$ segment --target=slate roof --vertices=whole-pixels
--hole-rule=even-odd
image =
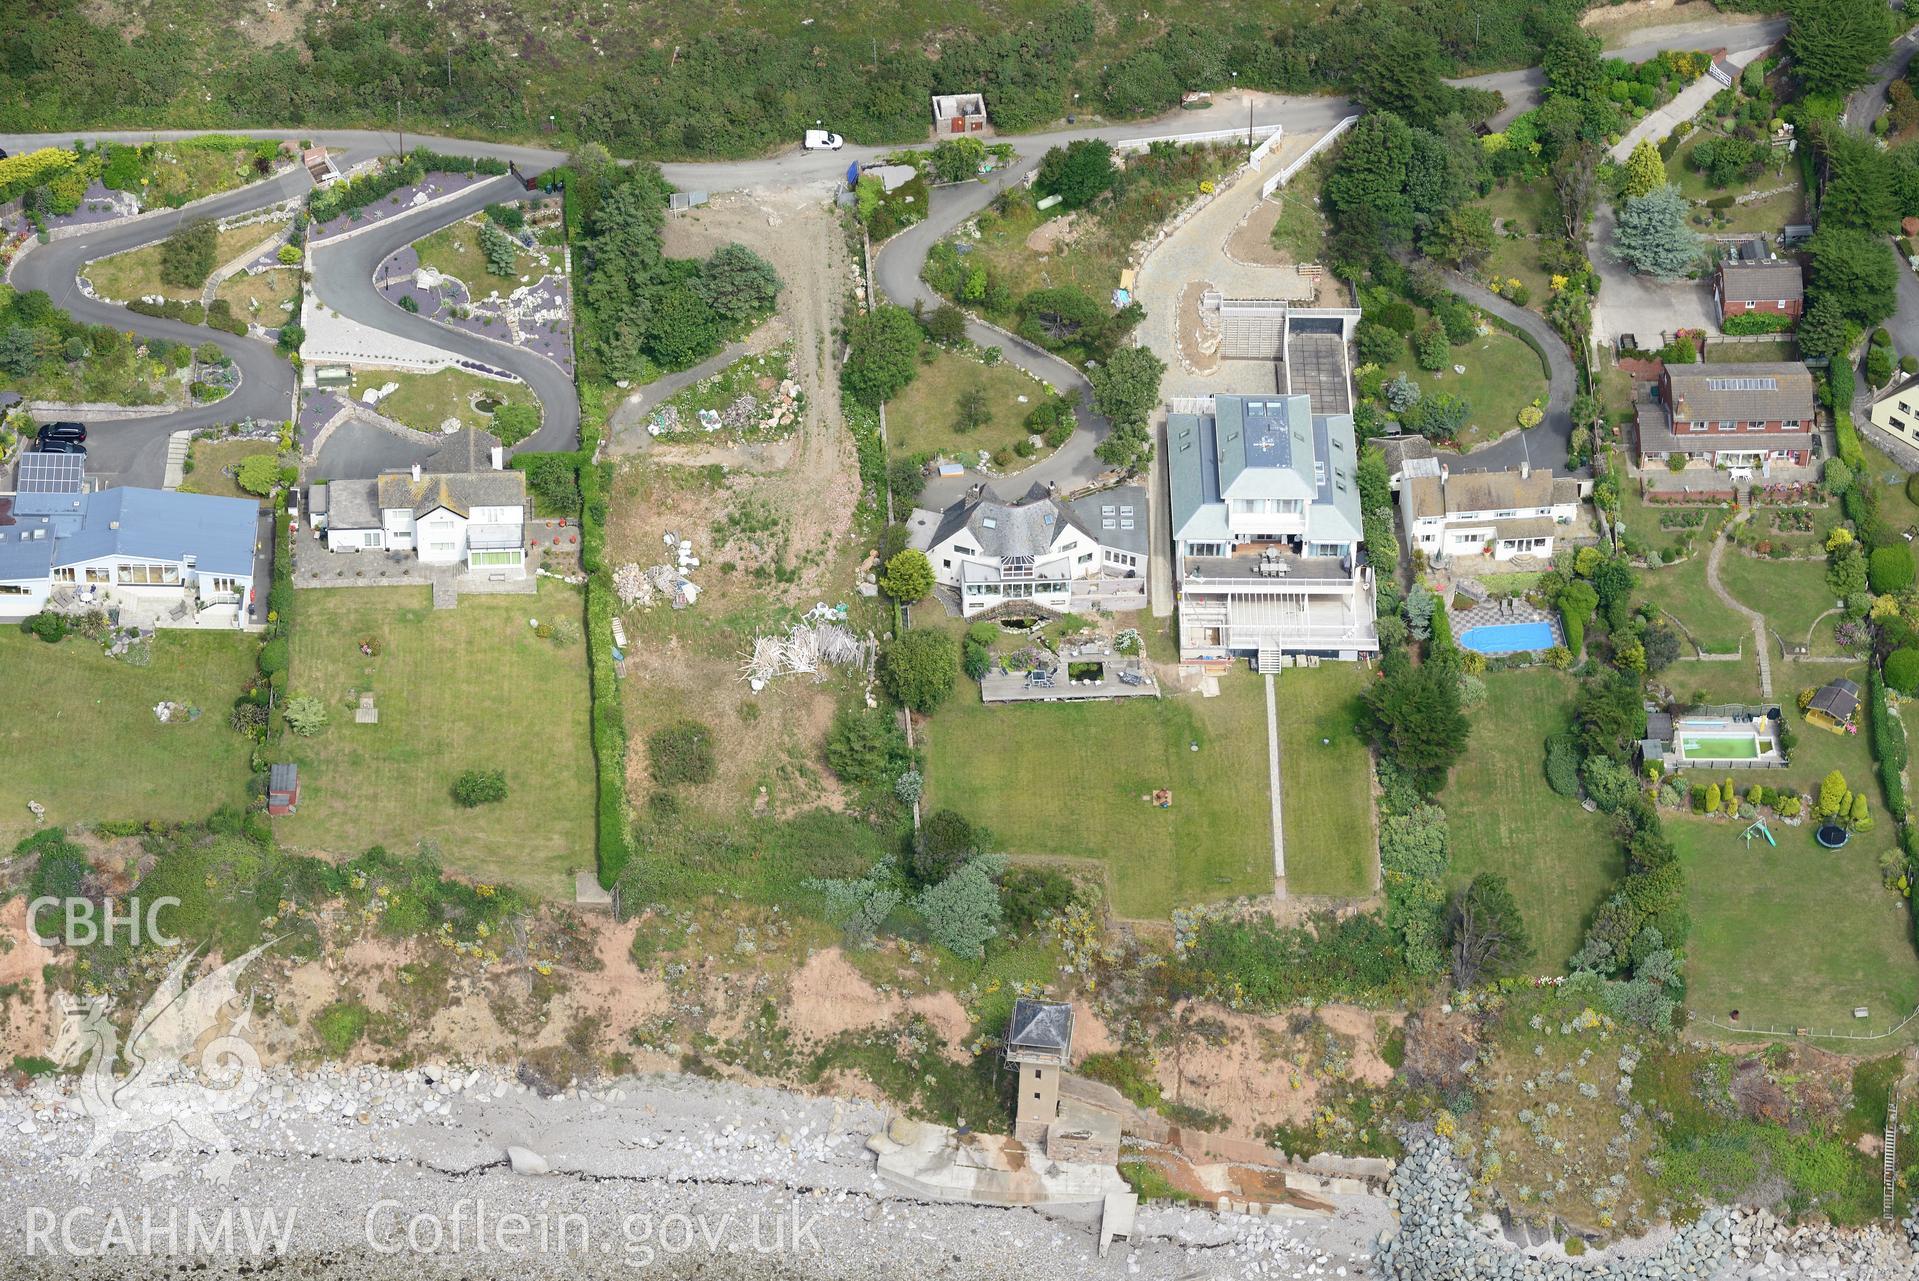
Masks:
[[[1813,378],[1810,369],[1801,362],[1759,362],[1751,363],[1706,363],[1664,366],[1674,403],[1673,416],[1693,422],[1771,420],[1797,420],[1810,425],[1816,415]]]
[[[1674,433],[1665,408],[1647,396],[1635,401],[1637,428],[1642,454],[1703,453],[1723,448],[1763,447],[1769,449],[1811,449],[1816,435],[1810,428],[1796,431]]]
[[[438,474],[483,472],[492,470],[491,451],[502,443],[495,436],[476,428],[463,428],[443,437],[439,446],[422,465],[424,471]]]
[[[1148,500],[1146,490],[1139,486],[1120,486],[1081,498],[1069,504],[1076,524],[1085,530],[1103,546],[1141,555],[1149,554]]]
[[[115,555],[173,562],[193,555],[198,572],[251,577],[258,529],[258,506],[253,500],[135,488],[115,488],[87,495],[78,530],[59,541],[54,564],[69,565]]]
[[[990,486],[946,509],[928,545],[936,547],[965,530],[977,545],[973,550],[985,557],[1037,557],[1047,554],[1062,525],[1070,525],[1097,539],[1097,535],[1081,523],[1071,507],[1055,501],[1046,487],[1035,483],[1018,502],[1006,502]]]
[[[1721,280],[1723,296],[1727,302],[1777,300],[1802,301],[1804,293],[1802,268],[1796,260],[1778,260],[1769,262],[1726,262],[1721,265]]]
[[[1073,1025],[1073,1010],[1070,1004],[1045,1002],[1023,997],[1015,1001],[1006,1041],[1008,1049],[1052,1052],[1064,1056],[1070,1054]]]

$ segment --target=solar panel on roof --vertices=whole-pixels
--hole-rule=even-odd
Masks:
[[[84,491],[84,457],[72,454],[36,452],[24,454],[20,459],[16,484],[17,492],[46,494],[79,493]]]
[[[1735,378],[1709,378],[1706,383],[1710,391],[1776,391],[1778,387],[1777,379],[1773,377],[1737,377]]]

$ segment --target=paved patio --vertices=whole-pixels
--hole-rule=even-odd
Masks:
[[[1504,600],[1490,600],[1466,609],[1450,609],[1449,617],[1455,640],[1476,627],[1497,627],[1542,622],[1550,628],[1554,645],[1564,646],[1566,640],[1557,615],[1540,609],[1521,599],[1511,598]],[[1538,652],[1517,650],[1509,652]]]

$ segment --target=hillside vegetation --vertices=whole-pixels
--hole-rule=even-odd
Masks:
[[[431,6],[348,0],[321,6],[217,5],[204,0],[47,0],[44,4],[0,6],[0,130],[19,131],[115,126],[394,125],[397,109],[407,129],[552,142],[601,141],[623,156],[744,155],[789,142],[817,119],[863,143],[912,141],[928,131],[930,93],[983,88],[1001,128],[1028,130],[1076,110],[1131,116],[1171,108],[1184,90],[1244,85],[1299,93],[1348,86],[1388,49],[1397,63],[1434,63],[1449,74],[1537,63],[1539,31],[1583,6],[1564,1],[1492,0],[1479,6],[1253,0],[1222,6],[1175,0],[1148,13],[1116,1],[974,0],[935,8],[918,2],[878,7],[841,0],[801,7],[756,0],[737,6],[665,6],[628,0],[592,6],[537,0],[456,0]]]

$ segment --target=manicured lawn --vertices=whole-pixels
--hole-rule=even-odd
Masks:
[[[1435,374],[1417,368],[1409,350],[1384,368],[1388,380],[1401,373],[1419,384],[1424,395],[1447,393],[1465,400],[1470,408],[1468,424],[1459,435],[1460,448],[1468,448],[1518,429],[1518,411],[1546,393],[1546,375],[1538,355],[1520,339],[1500,329],[1496,328],[1464,345],[1449,347],[1445,369]],[[1455,364],[1466,367],[1463,375],[1452,371]]]
[[[480,227],[485,219],[476,217],[441,229],[413,244],[423,265],[458,279],[467,286],[470,297],[478,301],[497,291],[504,298],[521,285],[520,275],[537,276],[546,273],[533,255],[523,250],[516,257],[517,268],[513,276],[499,276],[490,271],[479,243]]]
[[[1357,729],[1361,697],[1372,673],[1357,663],[1328,663],[1316,669],[1292,669],[1275,678],[1281,753],[1283,816],[1288,893],[1359,897],[1372,892],[1376,878],[1377,846],[1373,823],[1370,751]]]
[[[125,301],[153,295],[184,301],[198,301],[201,296],[201,288],[184,288],[163,283],[160,276],[161,244],[158,243],[89,263],[82,270],[101,297]],[[217,235],[214,263],[216,269],[275,234],[278,224],[262,222],[223,231]]]
[[[398,389],[377,403],[376,411],[416,430],[434,434],[443,430],[448,420],[459,419],[459,426],[489,429],[493,414],[473,408],[476,401],[487,400],[538,406],[537,400],[524,384],[488,378],[451,367],[432,374],[409,373],[393,370],[362,370],[354,378],[350,394],[358,401],[366,389],[397,383]]]
[[[1850,1031],[1881,1031],[1905,1017],[1919,1000],[1919,974],[1902,899],[1881,887],[1877,854],[1893,840],[1888,822],[1836,852],[1817,846],[1810,822],[1795,828],[1773,823],[1777,848],[1757,838],[1749,846],[1741,837],[1745,823],[1669,815],[1663,825],[1684,865],[1693,930],[1686,946],[1690,1006],[1698,1016],[1724,1023],[1736,1008],[1743,1026]],[[1857,1005],[1870,1010],[1865,1021],[1851,1017]]]
[[[1546,783],[1543,769],[1545,737],[1568,727],[1575,684],[1569,677],[1544,669],[1487,674],[1488,700],[1471,712],[1473,731],[1469,750],[1440,799],[1448,817],[1453,881],[1462,885],[1480,872],[1505,875],[1536,947],[1533,971],[1557,973],[1579,944],[1586,922],[1622,869],[1622,856],[1606,816],[1586,813],[1574,799],[1555,794]]]
[[[1729,653],[1739,649],[1743,641],[1750,650],[1752,628],[1746,619],[1724,604],[1709,588],[1705,570],[1708,546],[1697,542],[1695,554],[1681,563],[1641,572],[1639,594],[1677,620],[1707,653]],[[1729,565],[1733,557],[1729,552],[1725,560]]]
[[[1005,362],[991,366],[951,352],[941,352],[931,365],[922,365],[915,380],[887,407],[888,444],[893,455],[936,455],[972,465],[981,449],[996,454],[1006,450],[1008,459],[1001,471],[1017,470],[1034,461],[1011,454],[1012,447],[1029,434],[1023,422],[1030,411],[1049,397],[1049,389],[1024,372]],[[975,388],[985,392],[990,421],[967,433],[955,429],[959,396]],[[1042,446],[1040,456],[1051,451]]]
[[[152,663],[143,669],[106,656],[96,644],[76,636],[50,646],[10,626],[0,628],[0,672],[5,672],[9,709],[0,726],[0,839],[9,845],[35,827],[27,802],[43,804],[48,824],[119,820],[179,821],[202,817],[222,804],[243,802],[248,773],[248,743],[227,723],[231,705],[254,670],[257,645],[252,636],[230,632],[161,631],[152,644]],[[203,709],[199,719],[183,724],[160,724],[151,709],[164,699]]]
[[[1706,358],[1715,363],[1791,362],[1801,359],[1797,341],[1789,335],[1773,341],[1759,342],[1717,342],[1708,340],[1708,354]]]
[[[1114,910],[1125,917],[1164,920],[1175,907],[1272,890],[1272,857],[1263,684],[1249,676],[1235,672],[1221,679],[1221,696],[1210,700],[1191,695],[1101,703],[986,706],[966,681],[924,729],[927,806],[951,808],[990,828],[1001,848],[1016,856],[1059,856],[1104,861]],[[1158,787],[1172,790],[1171,808],[1154,808],[1148,797]]]
[[[228,299],[236,317],[269,328],[277,328],[288,319],[292,302],[299,294],[301,269],[297,267],[279,267],[252,275],[236,274],[215,287],[215,297]]]
[[[432,841],[448,868],[483,881],[508,882],[548,896],[571,896],[570,870],[594,866],[593,768],[588,735],[588,688],[584,644],[539,639],[527,621],[581,620],[579,591],[543,579],[538,596],[464,596],[454,610],[434,611],[425,587],[299,591],[293,636],[291,690],[320,698],[330,709],[330,724],[314,738],[288,738],[303,775],[300,812],[277,823],[283,840],[297,847],[349,856],[377,843],[399,852]],[[452,802],[450,785],[466,769],[504,769],[510,790],[506,801],[467,811]],[[375,726],[354,723],[358,691],[375,693],[381,721]],[[359,642],[377,640],[377,655],[363,656]]]
[[[1746,555],[1729,548],[1721,559],[1720,581],[1740,602],[1765,614],[1770,626],[1783,635],[1789,645],[1805,643],[1816,619],[1837,604],[1825,581],[1825,562],[1817,560],[1773,560]],[[1835,620],[1829,618],[1823,626],[1828,631]]]
[[[184,477],[179,488],[187,492],[261,501],[258,496],[241,491],[232,475],[227,474],[227,468],[237,468],[245,458],[258,454],[277,455],[277,445],[272,440],[195,441],[190,448],[188,459],[193,468]]]

